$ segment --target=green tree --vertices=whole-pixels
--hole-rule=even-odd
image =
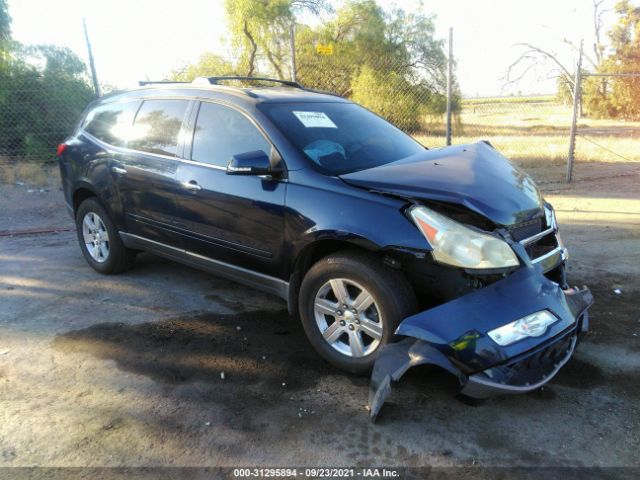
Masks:
[[[0,42],[3,42],[11,40],[11,18],[8,11],[8,6],[6,0],[0,0]]]
[[[237,74],[235,67],[221,56],[211,52],[205,52],[200,57],[196,63],[188,65],[180,69],[172,71],[169,76],[169,80],[190,82],[197,77],[204,77],[215,76],[232,75]]]
[[[4,71],[8,66],[10,59],[10,52],[12,43],[11,32],[11,18],[8,11],[8,6],[6,0],[0,0],[0,72]]]
[[[406,129],[419,129],[425,114],[443,114],[446,103],[446,58],[443,51],[443,42],[435,38],[434,16],[409,13],[399,7],[386,11],[375,0],[349,0],[334,12],[325,0],[225,0],[225,10],[230,32],[230,43],[235,52],[236,61],[231,64],[213,53],[206,54],[197,62],[171,74],[170,79],[188,81],[199,75],[216,75],[232,73],[254,76],[274,76],[282,79],[290,77],[290,28],[300,12],[325,13],[330,14],[326,20],[313,26],[295,23],[296,79],[307,87],[329,91],[354,99]],[[316,49],[320,45],[332,45],[333,54],[321,56]],[[459,93],[455,87],[454,111],[459,111]]]
[[[232,46],[239,54],[240,59],[239,68],[249,76],[253,76],[258,68],[261,54],[267,57],[281,78],[280,64],[277,59],[285,30],[293,20],[290,0],[266,0],[262,1],[244,0],[225,0],[225,9],[230,29]]]
[[[410,131],[417,131],[423,126],[421,121],[427,114],[432,113],[429,102],[432,93],[426,89],[410,84],[407,79],[398,73],[393,71],[382,74],[368,66],[364,66],[352,83],[353,91],[352,99],[380,115],[401,128]]]
[[[286,64],[290,57],[289,41],[290,37],[290,26],[294,23],[296,11],[305,11],[317,14],[322,11],[329,11],[330,8],[325,0],[225,0],[225,10],[230,30],[231,44],[237,53],[239,61],[236,69],[248,76],[254,76],[259,71],[271,71],[279,78],[290,77],[291,72],[287,70]]]
[[[435,38],[434,17],[408,13],[398,7],[387,13],[374,0],[350,1],[337,11],[333,20],[315,29],[308,27],[299,28],[296,38],[298,71],[298,79],[304,84],[318,89],[332,91],[355,100],[405,129],[413,130],[419,128],[426,114],[439,114],[444,112],[446,104],[446,58],[443,51],[443,42]],[[333,55],[317,55],[316,44],[329,44],[333,46]],[[454,111],[459,111],[459,94],[455,88]]]
[[[385,38],[386,26],[382,9],[373,1],[348,2],[338,10],[333,18],[325,24],[315,28],[303,26],[298,27],[296,39],[297,77],[302,83],[313,88],[335,92],[342,96],[352,96],[352,82],[357,76],[361,68],[366,65],[372,65],[374,69],[388,71],[387,64],[390,57],[390,46]],[[318,55],[316,48],[319,45],[332,45],[333,55]]]
[[[88,84],[84,63],[71,50],[50,45],[24,46],[11,39],[11,18],[8,11],[6,0],[0,0],[0,156],[13,158],[43,159],[52,157],[56,144],[63,140],[65,136],[72,132],[79,116],[94,95]]]
[[[585,81],[585,105],[590,116],[598,117],[621,118],[632,120],[640,120],[640,77],[591,77]],[[628,0],[623,0],[616,3],[615,10],[619,20],[609,33],[611,45],[611,52],[603,61],[597,72],[618,74],[623,73],[640,73],[640,65],[640,7],[633,6]]]
[[[24,157],[31,159],[51,158],[56,145],[72,132],[80,114],[93,97],[93,93],[88,84],[84,64],[70,49],[51,46],[35,46],[25,47],[14,43],[9,67],[0,74],[0,154],[13,158]]]

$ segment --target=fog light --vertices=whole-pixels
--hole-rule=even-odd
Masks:
[[[499,345],[504,347],[524,338],[531,337],[538,337],[544,334],[549,326],[560,320],[548,311],[544,310],[527,316],[488,332],[489,337]]]

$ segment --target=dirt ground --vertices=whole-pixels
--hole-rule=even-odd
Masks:
[[[527,395],[496,398],[475,406],[458,401],[450,379],[427,369],[414,369],[396,386],[376,425],[370,423],[365,409],[369,380],[340,373],[319,359],[306,340],[300,324],[288,316],[281,300],[147,254],[140,255],[135,269],[121,276],[100,276],[85,265],[73,232],[0,237],[0,466],[265,466],[269,465],[438,466],[461,465],[500,466],[640,466],[640,186],[640,173],[566,185],[544,185],[546,196],[557,208],[562,236],[571,253],[570,282],[590,285],[597,301],[592,310],[592,331],[572,360],[547,387]],[[27,187],[1,185],[0,190],[0,231],[69,226],[59,190],[27,193]]]

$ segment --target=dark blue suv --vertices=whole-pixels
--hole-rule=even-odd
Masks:
[[[486,142],[429,150],[375,114],[347,100],[282,81],[275,87],[240,88],[221,85],[226,78],[203,78],[187,84],[147,84],[142,88],[101,98],[88,108],[75,133],[57,149],[67,205],[76,222],[81,251],[91,267],[105,275],[130,269],[137,253],[143,249],[278,295],[287,301],[291,315],[300,317],[311,344],[329,362],[350,372],[372,372],[371,408],[375,417],[391,384],[413,365],[434,364],[458,376],[464,394],[476,397],[533,390],[550,379],[569,358],[588,323],[589,290],[569,289],[565,276],[566,251],[558,234],[554,212],[531,180]]]

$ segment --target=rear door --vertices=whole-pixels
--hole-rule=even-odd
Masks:
[[[211,258],[277,277],[281,271],[281,254],[283,239],[286,180],[273,179],[254,176],[235,176],[226,174],[226,166],[232,155],[257,150],[270,154],[273,147],[261,131],[245,113],[228,106],[210,102],[201,102],[193,114],[195,126],[191,142],[186,141],[185,156],[189,161],[180,163],[177,177],[183,188],[178,196],[178,221],[184,234],[183,243],[186,250]]]
[[[123,204],[127,232],[148,239],[176,247],[180,245],[180,237],[175,231],[176,195],[180,190],[177,173],[179,163],[178,156],[184,120],[190,107],[190,101],[182,99],[145,99],[136,115],[127,144],[127,153],[112,170],[117,179],[118,190]]]

